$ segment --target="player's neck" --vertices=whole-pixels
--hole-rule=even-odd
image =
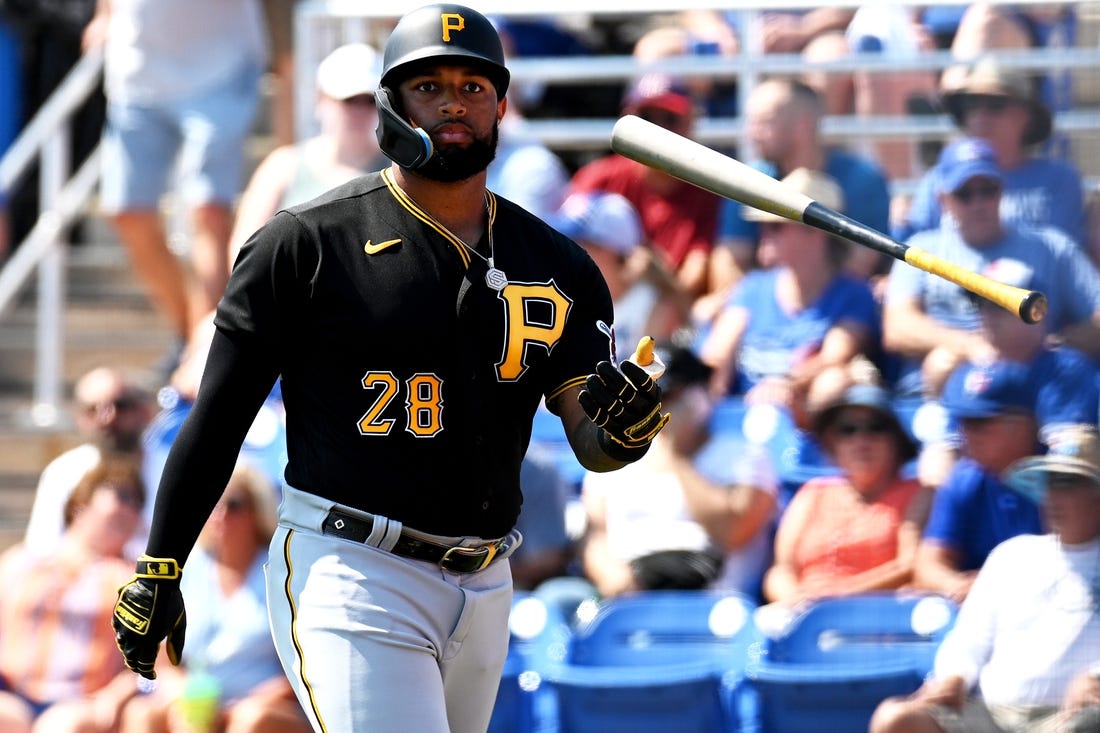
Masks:
[[[484,231],[486,220],[485,195],[485,171],[465,181],[445,183],[409,174],[395,166],[393,170],[395,181],[423,210],[471,246],[475,245]]]

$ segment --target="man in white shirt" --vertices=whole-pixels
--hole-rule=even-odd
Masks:
[[[1056,436],[1048,453],[1020,460],[1007,470],[1007,484],[1041,502],[1048,535],[1020,535],[998,545],[987,559],[961,609],[956,624],[939,649],[933,674],[912,697],[887,699],[880,705],[871,722],[870,733],[1039,733],[1100,731],[1100,439],[1094,426],[1074,426]]]
[[[143,434],[154,414],[156,407],[151,395],[131,376],[116,368],[101,366],[92,369],[80,377],[74,386],[73,401],[74,418],[77,429],[84,442],[54,458],[40,474],[24,542],[35,551],[47,554],[55,549],[62,535],[64,508],[73,489],[81,479],[105,454],[128,455],[140,458],[144,455]],[[141,542],[140,546],[128,545],[128,551],[143,549],[153,502],[151,493],[147,498],[144,519],[135,535]],[[157,485],[146,469],[146,484],[152,492]]]

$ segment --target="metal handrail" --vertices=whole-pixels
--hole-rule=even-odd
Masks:
[[[100,174],[100,151],[98,145],[84,162],[79,170],[57,195],[52,208],[41,213],[32,229],[0,272],[0,317],[6,315],[20,289],[56,241],[83,210],[93,193]]]
[[[39,154],[47,141],[58,133],[59,129],[96,88],[100,80],[103,68],[103,55],[101,49],[94,49],[82,56],[66,76],[58,88],[40,108],[32,119],[25,127],[0,160],[0,192],[9,193],[29,169],[35,156]]]
[[[39,186],[39,215],[31,231],[0,270],[0,316],[4,315],[21,288],[37,269],[37,279],[34,398],[29,421],[36,427],[53,427],[61,421],[64,338],[65,265],[67,250],[62,240],[68,228],[80,214],[93,194],[99,178],[99,148],[89,156],[75,177],[69,180],[72,166],[69,134],[72,116],[98,86],[103,72],[103,52],[95,48],[82,57],[22,131],[0,161],[0,190],[7,196],[27,173],[37,156],[40,165]]]

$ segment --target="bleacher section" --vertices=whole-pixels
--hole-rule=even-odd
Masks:
[[[490,731],[552,733],[797,733],[813,731],[864,732],[874,708],[885,696],[908,694],[917,688],[931,668],[935,651],[956,618],[957,606],[941,596],[878,594],[824,600],[786,618],[782,629],[757,625],[758,605],[740,594],[701,591],[652,591],[633,594],[602,602],[593,618],[575,625],[541,602],[537,594],[518,594],[513,607],[513,653],[507,662]],[[516,628],[526,629],[518,643]]]

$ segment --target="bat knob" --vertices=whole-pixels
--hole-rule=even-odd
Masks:
[[[1046,297],[1042,292],[1036,291],[1030,291],[1020,303],[1019,312],[1019,316],[1025,323],[1032,324],[1036,324],[1043,320],[1047,314],[1049,305]]]

